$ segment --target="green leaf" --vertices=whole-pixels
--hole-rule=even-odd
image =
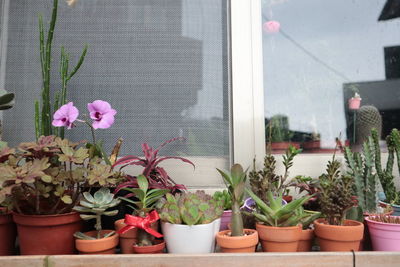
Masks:
[[[72,200],[71,196],[67,195],[65,195],[60,199],[66,204],[72,204]]]
[[[42,181],[47,183],[51,183],[52,181],[52,177],[49,175],[43,175],[41,178]]]
[[[145,195],[143,191],[141,189],[137,188],[122,188],[122,190],[125,190],[130,192],[133,193],[136,197],[142,201],[145,197]]]
[[[309,196],[294,200],[284,206],[276,212],[276,217],[278,218],[286,214],[293,212],[298,208],[301,206],[310,199],[313,195]]]
[[[268,214],[272,217],[273,216],[275,212],[269,207],[257,196],[250,190],[246,188],[246,191],[249,195],[255,202],[258,207],[266,214]]]
[[[147,192],[148,188],[148,183],[147,178],[143,175],[139,175],[137,178],[137,182],[139,186],[139,187],[144,193]]]
[[[95,201],[92,195],[88,192],[83,192],[83,195],[85,199],[89,202],[93,202]]]
[[[1,96],[0,97],[0,105],[3,105],[8,104],[8,106],[10,102],[14,100],[15,96],[15,94],[13,93],[8,93],[6,94],[5,94]]]

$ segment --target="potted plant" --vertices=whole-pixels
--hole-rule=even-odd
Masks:
[[[293,252],[297,251],[298,245],[302,232],[302,228],[300,224],[301,220],[306,216],[303,212],[299,212],[298,209],[312,196],[307,196],[294,200],[286,205],[282,205],[282,191],[275,198],[271,190],[266,193],[268,202],[266,203],[251,191],[247,189],[247,193],[256,201],[257,209],[253,213],[257,221],[256,228],[260,238],[263,251],[270,252]]]
[[[375,158],[375,165],[376,173],[379,178],[381,184],[386,198],[385,202],[392,205],[393,211],[393,216],[400,216],[400,192],[397,191],[394,181],[394,177],[393,170],[395,154],[396,154],[398,166],[400,166],[400,132],[396,129],[392,129],[391,133],[386,137],[386,141],[388,152],[388,157],[385,170],[382,168],[381,159],[381,154],[378,133],[376,129],[372,129],[371,134],[374,146]]]
[[[122,253],[137,253],[141,254],[158,253],[162,253],[165,247],[165,242],[162,240],[157,240],[154,238],[160,238],[163,236],[157,232],[159,216],[155,208],[155,204],[169,191],[166,189],[153,189],[149,190],[149,186],[147,178],[143,175],[137,176],[138,188],[123,188],[122,190],[129,192],[128,196],[133,194],[138,200],[133,200],[127,197],[121,197],[119,198],[135,206],[127,205],[135,210],[134,215],[126,214],[123,222],[120,220],[116,221],[115,224],[117,231],[120,236],[120,244]],[[122,236],[129,231],[130,235],[126,238]]]
[[[160,189],[168,189],[173,193],[177,193],[182,190],[186,189],[184,185],[176,184],[173,179],[169,176],[164,168],[159,166],[160,163],[166,160],[171,159],[177,159],[190,164],[194,167],[196,166],[193,163],[187,159],[181,157],[173,156],[167,156],[159,157],[158,154],[161,148],[168,144],[178,140],[185,140],[179,137],[168,140],[155,149],[151,147],[146,143],[142,143],[142,149],[144,154],[144,158],[132,155],[125,156],[117,160],[113,166],[121,166],[121,170],[122,169],[127,166],[132,165],[144,167],[142,173],[148,180],[150,190],[155,188]],[[120,184],[116,189],[116,193],[123,188],[129,187],[132,188],[138,187],[137,178],[133,176],[128,176],[128,181]]]
[[[348,175],[341,175],[340,171],[341,165],[339,161],[335,159],[334,153],[332,160],[327,163],[327,173],[320,176],[320,194],[319,198],[321,211],[325,218],[314,221],[315,230],[315,234],[318,238],[321,251],[359,251],[360,243],[363,237],[364,227],[363,223],[352,220],[345,220],[346,212],[354,206],[353,195],[353,187],[354,181],[352,177]]]
[[[266,133],[268,133],[266,137],[267,143],[270,143],[272,151],[276,153],[282,153],[291,145],[297,148],[300,148],[300,144],[297,142],[292,142],[291,140],[295,134],[289,128],[288,116],[278,114],[271,117],[270,121],[266,125]]]
[[[373,251],[400,251],[400,245],[399,247],[400,237],[400,216],[394,216],[381,214],[379,215],[371,215],[365,218],[367,222],[372,243]]]
[[[231,230],[225,230],[218,232],[216,237],[218,245],[220,246],[222,252],[254,252],[258,243],[258,236],[257,231],[250,229],[243,229],[243,219],[240,207],[244,197],[245,184],[247,176],[245,172],[240,164],[235,164],[231,167],[230,174],[219,169],[217,169],[221,175],[231,197],[232,203]]]
[[[312,152],[318,152],[321,146],[321,137],[319,133],[314,132],[308,137],[307,135],[306,139],[302,145],[302,148],[305,150]]]
[[[231,208],[232,206],[232,202],[231,197],[227,190],[222,190],[224,191],[216,191],[213,196],[214,199],[218,201],[222,201],[224,204],[223,209],[224,207],[224,211],[221,217],[221,220],[220,231],[229,229],[228,228],[228,224],[230,223],[231,219],[232,212]]]
[[[318,201],[319,193],[319,179],[313,179],[312,177],[299,175],[292,179],[288,186],[293,187],[298,190],[298,195],[306,193],[308,195],[312,197],[307,201],[307,202],[303,204],[303,206],[305,210],[314,211],[320,211],[319,200]]]
[[[107,211],[107,210],[116,206],[120,203],[120,199],[115,199],[113,195],[108,188],[101,188],[92,195],[88,192],[83,192],[83,199],[73,209],[81,213],[80,216],[83,220],[87,220],[96,219],[95,230],[83,233],[78,231],[79,232],[74,233],[76,249],[82,254],[115,254],[115,248],[118,244],[118,234],[111,230],[102,230],[101,217],[104,216],[113,216],[119,211],[115,210]]]
[[[223,212],[223,203],[215,200],[203,191],[198,190],[194,193],[184,193],[173,195],[167,192],[166,199],[161,199],[159,205],[159,214],[162,221],[161,225],[168,252],[171,253],[209,253],[214,252],[215,244],[215,236],[220,227],[220,218]]]

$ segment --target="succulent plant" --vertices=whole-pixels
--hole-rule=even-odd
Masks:
[[[267,143],[268,142],[281,142],[290,141],[294,134],[289,128],[288,116],[278,114],[271,117],[270,121],[266,124],[266,133],[270,133],[270,134],[266,136]]]
[[[370,212],[374,213],[376,210],[377,201],[376,196],[376,180],[377,176],[374,170],[374,147],[372,137],[369,137],[363,144],[363,152],[352,152],[349,147],[344,147],[344,154],[346,161],[348,169],[349,169],[348,174],[354,178],[355,184],[355,194],[358,198],[358,205],[362,210],[364,212]]]
[[[114,210],[108,211],[107,210],[116,206],[121,202],[118,198],[114,198],[114,194],[110,193],[110,189],[102,187],[92,195],[88,192],[83,192],[83,199],[78,203],[81,205],[73,207],[73,210],[80,212],[80,216],[83,220],[87,220],[96,219],[95,229],[97,232],[96,238],[91,237],[86,235],[81,232],[77,232],[73,235],[77,238],[82,239],[98,239],[107,237],[112,235],[116,232],[113,231],[101,237],[102,224],[101,226],[101,216],[115,216],[118,212],[118,210]]]
[[[135,196],[138,200],[133,200],[127,197],[120,197],[120,199],[134,205],[135,206],[126,205],[130,207],[134,210],[134,215],[144,218],[148,215],[148,213],[155,209],[155,207],[158,201],[165,196],[165,194],[170,190],[164,189],[149,189],[148,179],[143,175],[137,176],[138,188],[123,188],[120,190],[128,191],[130,196]],[[139,228],[137,246],[146,246],[153,245],[154,238],[148,233],[144,230]]]
[[[37,142],[33,142],[21,143],[17,149],[3,148],[0,152],[0,202],[7,198],[12,201],[13,210],[21,214],[31,214],[40,215],[69,213],[78,201],[83,188],[97,186],[110,185],[114,184],[123,179],[123,174],[115,171],[108,165],[103,164],[98,158],[89,159],[88,149],[83,147],[79,147],[77,143],[72,143],[66,139],[62,139],[54,136],[41,136]]]
[[[207,224],[221,217],[223,210],[223,202],[214,199],[202,190],[199,190],[194,193],[191,192],[173,195],[169,193],[166,194],[166,199],[161,199],[159,207],[159,213],[161,220],[174,224],[184,224],[188,225]]]
[[[245,186],[246,181],[247,177],[246,173],[240,164],[234,164],[231,168],[229,173],[223,171],[219,169],[217,169],[221,175],[227,188],[232,200],[231,231],[231,236],[243,236],[243,219],[240,207],[243,202]]]
[[[122,166],[121,169],[127,166],[132,165],[140,166],[144,168],[142,174],[148,178],[149,186],[150,188],[167,189],[174,193],[179,192],[185,189],[185,186],[180,184],[176,184],[172,179],[167,173],[165,169],[157,165],[162,162],[169,159],[177,159],[190,164],[194,167],[193,163],[187,159],[180,157],[171,156],[159,157],[158,153],[161,148],[170,143],[178,140],[182,140],[185,138],[174,138],[165,142],[155,149],[151,147],[146,143],[142,143],[142,149],[145,156],[144,158],[132,155],[125,156],[116,161],[113,166]],[[138,187],[137,178],[132,176],[129,176],[127,181],[119,185],[116,189],[116,193],[123,188],[128,187],[134,188]]]
[[[260,198],[265,202],[269,201],[267,200],[266,192],[269,190],[278,194],[281,192],[285,194],[287,186],[286,182],[289,176],[289,170],[293,165],[293,161],[295,156],[299,154],[302,150],[290,145],[283,156],[283,164],[285,168],[285,171],[283,175],[279,175],[275,174],[276,164],[275,157],[268,152],[264,159],[264,166],[262,170],[257,171],[255,165],[255,158],[253,161],[253,170],[249,174],[249,178],[252,191]]]
[[[319,178],[320,182],[319,184],[320,192],[319,200],[322,214],[326,217],[327,222],[331,225],[343,225],[347,211],[354,206],[353,195],[353,189],[354,181],[352,177],[348,175],[343,175],[340,173],[341,163],[335,159],[335,155],[334,154],[332,160],[328,162],[326,173],[321,175]]]
[[[372,137],[374,146],[375,158],[375,167],[377,175],[381,183],[386,197],[386,201],[392,203],[396,204],[400,204],[400,192],[397,192],[394,181],[394,177],[393,170],[395,154],[396,154],[398,167],[400,167],[400,132],[396,129],[392,129],[391,133],[386,137],[386,141],[388,152],[388,157],[385,170],[382,167],[381,158],[381,154],[378,133],[376,129],[372,129],[371,132]]]
[[[298,225],[308,214],[301,212],[301,208],[303,204],[309,200],[313,196],[305,196],[301,198],[295,200],[285,205],[282,202],[282,191],[278,196],[274,197],[273,193],[270,191],[267,192],[268,203],[265,202],[256,195],[250,190],[246,188],[246,191],[255,202],[257,207],[253,214],[255,216],[256,220],[263,224],[270,226],[279,227],[285,227]]]
[[[217,201],[222,201],[224,204],[224,210],[230,210],[232,207],[232,200],[230,195],[227,190],[222,190],[224,191],[216,191],[213,196],[213,198]]]
[[[296,217],[297,215],[300,219],[299,222],[304,230],[310,229],[313,222],[317,219],[321,217],[321,212],[315,211],[306,210],[302,207],[299,207],[296,211]]]
[[[11,109],[13,107],[15,95],[14,93],[9,93],[5,92],[4,94],[0,96],[0,110],[4,110]]]

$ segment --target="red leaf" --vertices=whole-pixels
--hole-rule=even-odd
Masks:
[[[182,157],[172,156],[168,156],[160,158],[156,161],[155,165],[157,165],[162,161],[169,159],[177,159],[190,164],[195,168],[194,162],[193,164],[190,160],[189,160]]]

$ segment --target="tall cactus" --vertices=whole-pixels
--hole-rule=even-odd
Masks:
[[[397,129],[393,129],[390,135],[386,136],[386,140],[388,152],[388,158],[385,169],[382,168],[381,159],[381,153],[380,149],[378,133],[376,129],[372,129],[371,133],[373,141],[374,146],[375,158],[375,168],[378,176],[381,183],[388,202],[397,202],[399,199],[399,195],[396,191],[396,188],[394,182],[393,168],[394,162],[394,153],[400,154],[400,137],[399,133]],[[397,156],[398,164],[400,165],[399,158]]]
[[[348,173],[354,178],[356,195],[358,196],[358,204],[362,209],[363,211],[374,212],[376,208],[376,176],[377,176],[374,172],[374,145],[372,137],[369,137],[363,144],[363,153],[355,152],[353,153],[349,147],[345,147],[344,154],[348,168],[350,169]]]
[[[52,13],[46,40],[45,39],[43,19],[42,15],[39,15],[39,30],[40,52],[41,72],[42,74],[43,86],[41,94],[41,108],[39,102],[40,101],[35,101],[35,133],[37,138],[42,135],[50,135],[54,134],[59,136],[64,137],[64,133],[62,129],[59,133],[59,129],[52,127],[52,106],[51,108],[52,103],[50,89],[50,80],[52,56],[52,45],[55,27],[57,19],[58,5],[58,0],[53,0],[53,4]],[[54,111],[67,102],[66,93],[67,83],[78,70],[81,66],[84,60],[87,50],[87,46],[86,44],[77,64],[71,72],[69,72],[69,56],[62,47],[61,49],[60,70],[62,85],[60,92],[56,92],[54,95],[53,105]]]

